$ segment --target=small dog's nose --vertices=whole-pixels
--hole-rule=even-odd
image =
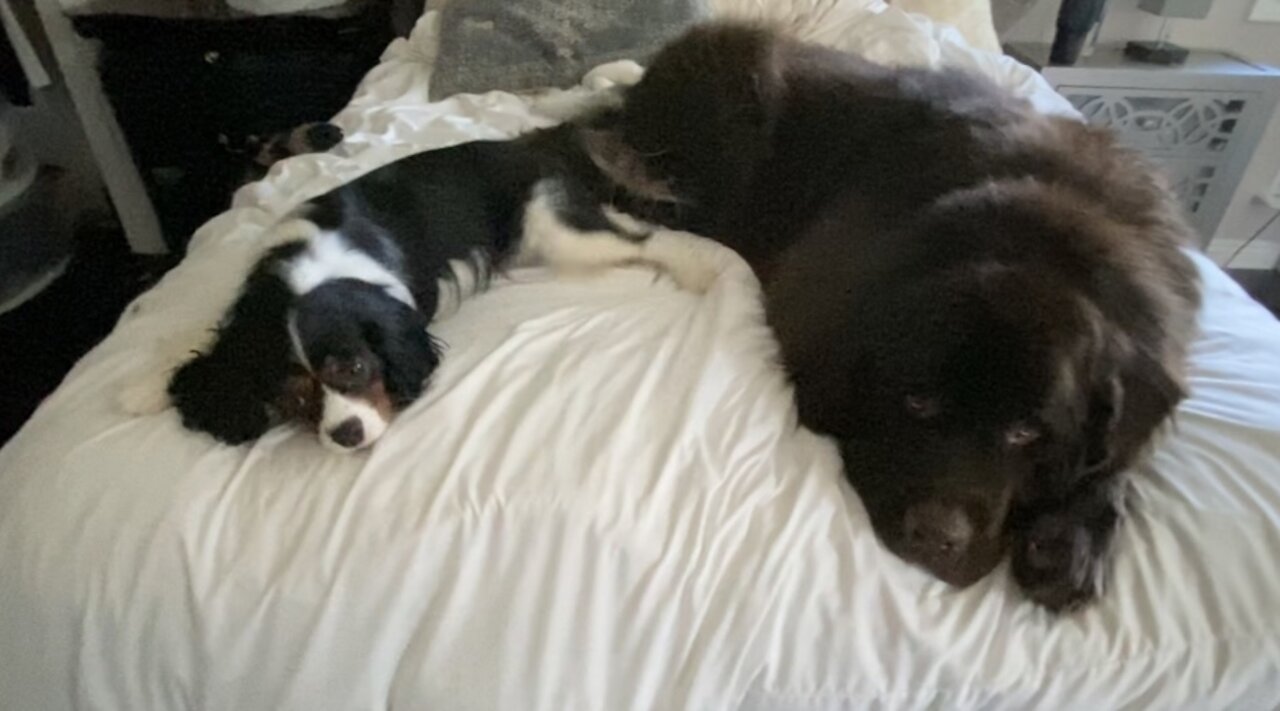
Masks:
[[[328,435],[335,444],[347,448],[354,448],[362,444],[364,437],[364,428],[359,418],[351,417],[329,431]]]
[[[974,527],[969,517],[960,506],[937,501],[928,501],[910,506],[905,514],[903,534],[911,548],[921,555],[934,560],[955,558],[963,554],[971,543],[975,532]]]

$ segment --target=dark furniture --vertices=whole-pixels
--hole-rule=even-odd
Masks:
[[[270,135],[306,122],[327,120],[345,106],[362,77],[377,61],[385,46],[395,37],[391,0],[356,0],[320,14],[216,18],[182,18],[111,14],[75,16],[73,24],[78,34],[100,41],[99,70],[103,85],[158,216],[168,248],[181,254],[194,229],[227,207],[231,193],[244,180],[247,156],[240,151],[249,135]]]

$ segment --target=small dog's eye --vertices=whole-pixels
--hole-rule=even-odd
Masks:
[[[908,395],[905,399],[905,406],[908,412],[914,416],[923,419],[932,417],[938,414],[940,407],[938,401],[934,399],[917,395]]]
[[[1005,441],[1009,446],[1018,447],[1024,446],[1033,442],[1039,438],[1041,434],[1040,430],[1033,426],[1025,423],[1020,423],[1008,429],[1005,433]]]

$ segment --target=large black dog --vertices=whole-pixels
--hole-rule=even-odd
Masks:
[[[1184,362],[1199,298],[1193,265],[1179,249],[1189,233],[1159,178],[1137,155],[1117,147],[1110,135],[1071,120],[1041,116],[989,82],[959,73],[887,68],[752,28],[713,26],[695,30],[660,53],[620,110],[595,123],[589,142],[597,163],[632,195],[649,197],[628,207],[646,217],[710,235],[742,254],[763,282],[768,320],[779,338],[804,425],[838,439],[848,478],[862,497],[878,534],[892,551],[956,585],[972,584],[1012,551],[1013,574],[1030,597],[1050,609],[1068,609],[1090,601],[1102,587],[1108,550],[1123,509],[1124,479],[1184,395]]]

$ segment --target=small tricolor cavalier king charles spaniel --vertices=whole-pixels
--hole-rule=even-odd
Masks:
[[[540,263],[561,271],[581,271],[642,262],[668,273],[683,289],[703,291],[716,276],[715,245],[688,234],[653,228],[613,209],[619,191],[585,151],[586,133],[573,123],[506,141],[479,141],[421,153],[396,161],[304,204],[274,227],[267,240],[273,246],[259,259],[221,323],[199,342],[178,345],[187,360],[176,367],[165,389],[142,383],[125,392],[125,408],[144,413],[172,403],[185,426],[232,445],[253,440],[278,424],[299,423],[315,428],[323,444],[342,452],[368,447],[384,433],[395,414],[419,398],[441,358],[440,343],[427,332],[431,320],[454,311],[463,298],[487,286],[493,270],[515,264]]]

